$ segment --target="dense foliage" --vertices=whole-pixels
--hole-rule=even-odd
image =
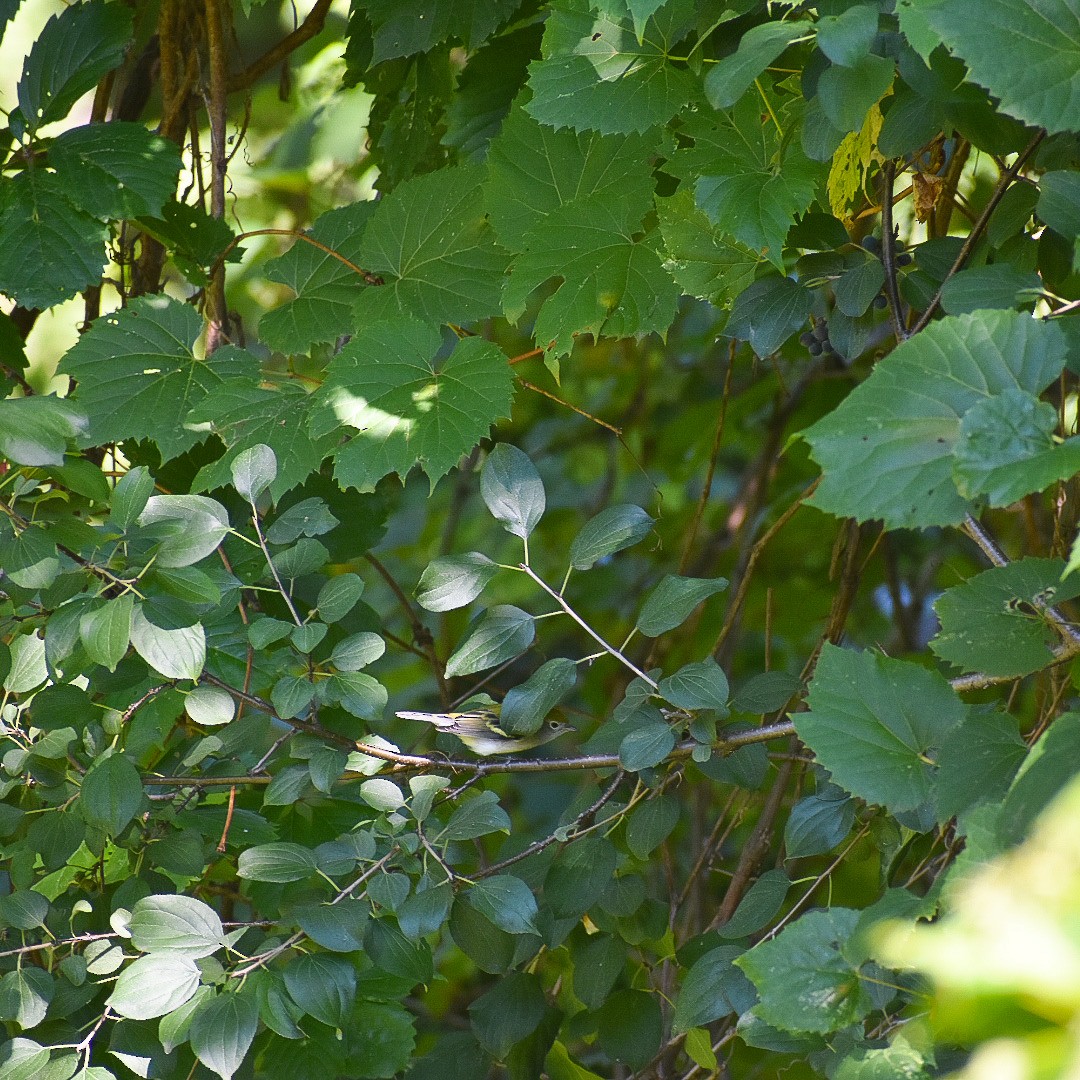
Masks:
[[[1080,983],[1076,817],[1080,727],[1071,600],[1079,594],[1076,310],[1080,309],[1080,0],[360,0],[289,5],[263,0],[86,0],[56,5],[25,59],[7,118],[0,203],[0,583],[0,1020],[0,1077],[610,1078],[1075,1076]],[[574,730],[534,752],[485,758],[397,711],[441,711],[498,705],[504,733],[528,738],[559,714]],[[51,358],[43,327],[77,322],[78,341]],[[0,20],[22,19],[19,0],[0,0]]]

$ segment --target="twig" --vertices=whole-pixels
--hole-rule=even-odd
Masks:
[[[882,236],[881,255],[885,273],[885,286],[889,304],[890,314],[896,339],[899,343],[909,336],[903,320],[897,284],[897,271],[893,246],[893,191],[895,175],[895,162],[890,159],[883,164],[882,173],[884,189],[882,199]]]
[[[317,0],[303,22],[294,30],[242,71],[234,74],[229,80],[227,88],[231,91],[249,88],[259,78],[287,59],[289,55],[321,31],[334,0]]]

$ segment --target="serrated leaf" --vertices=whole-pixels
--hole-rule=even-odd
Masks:
[[[141,124],[112,121],[108,125],[90,124],[63,132],[49,145],[49,162],[57,171],[58,176],[70,184],[69,197],[82,211],[104,220],[160,214],[164,204],[175,195],[182,160],[175,142],[151,132]]]
[[[94,765],[84,777],[80,791],[80,804],[83,815],[88,823],[102,829],[110,836],[116,836],[128,825],[143,802],[143,789],[140,774],[134,764],[121,753],[115,753]]]
[[[269,347],[287,353],[303,353],[317,343],[330,342],[354,329],[353,308],[359,291],[366,283],[355,267],[363,268],[362,239],[376,208],[375,202],[361,202],[331,210],[319,216],[305,235],[321,246],[300,239],[283,255],[266,264],[264,272],[269,280],[286,284],[298,294],[295,299],[263,315],[259,322],[259,334]]]
[[[998,677],[1019,677],[1041,669],[1053,661],[1052,647],[1061,639],[1048,620],[1034,604],[1044,606],[1069,600],[1080,594],[1080,578],[1061,579],[1063,564],[1060,560],[1024,558],[1000,567],[995,567],[943,592],[934,604],[941,626],[930,646],[936,654],[964,671],[980,671]]]
[[[418,462],[434,484],[487,433],[497,418],[508,415],[514,381],[505,356],[497,347],[475,336],[459,341],[448,358],[437,364],[434,359],[441,342],[435,328],[405,316],[366,325],[333,359],[326,382],[319,392],[311,426],[316,438],[350,427],[354,432],[346,445],[335,453],[335,474],[342,483],[367,492],[382,477],[395,472],[403,479]]]
[[[818,662],[808,696],[810,711],[793,715],[797,734],[811,749],[840,786],[872,803],[883,805],[893,813],[914,809],[933,795],[934,766],[932,756],[950,730],[962,721],[967,709],[942,676],[909,662],[891,659],[869,652],[860,653],[826,645]]]
[[[62,119],[81,96],[94,88],[100,78],[122,62],[132,31],[132,15],[128,10],[103,3],[88,3],[71,7],[52,17],[40,31],[26,60],[18,87],[18,99],[23,122],[32,134],[47,123]]]
[[[473,625],[465,639],[446,661],[446,677],[470,674],[493,667],[522,653],[531,645],[535,635],[534,617],[513,605],[498,605],[486,610]]]
[[[141,605],[137,605],[132,609],[130,637],[132,647],[147,664],[161,675],[173,679],[197,679],[202,672],[206,659],[206,634],[200,622],[192,625],[173,630],[162,629],[149,621],[144,614]]]
[[[197,959],[210,955],[225,945],[225,932],[218,914],[206,904],[196,898],[183,895],[153,895],[138,900],[133,907],[129,927],[132,945],[144,953],[156,953],[167,952]]]
[[[840,908],[804,913],[775,937],[761,943],[734,961],[756,986],[760,999],[755,1011],[767,1022],[787,1031],[825,1033],[838,1030],[862,1019],[875,1007],[856,966],[845,958],[843,948],[854,928],[860,912]]]
[[[724,578],[691,578],[672,575],[666,575],[649,595],[642,607],[637,622],[637,630],[649,637],[656,637],[682,624],[702,601],[726,588],[729,582]]]
[[[463,0],[446,7],[433,7],[424,0],[367,0],[364,10],[371,22],[372,42],[372,64],[379,64],[387,60],[429,51],[434,45],[449,38],[461,40],[472,50],[492,34],[516,9],[516,0]]]
[[[810,502],[826,511],[863,520],[881,518],[890,529],[960,523],[972,505],[961,496],[953,479],[954,451],[961,436],[963,416],[978,403],[1004,391],[1018,388],[1037,395],[1063,370],[1067,346],[1060,326],[1009,311],[984,311],[969,315],[943,318],[901,344],[877,365],[868,379],[849,394],[837,409],[803,433],[824,473]]]
[[[515,324],[525,312],[530,296],[555,277],[561,281],[557,289],[542,300],[532,333],[540,346],[557,358],[570,354],[577,336],[627,337],[652,332],[665,335],[675,316],[679,291],[663,267],[658,232],[642,230],[642,215],[636,206],[594,195],[557,208],[523,237],[524,252],[515,260],[503,291],[503,311]]]
[[[501,708],[499,726],[509,735],[530,735],[539,730],[545,717],[575,688],[577,674],[577,664],[566,658],[553,658],[542,665],[522,684],[509,690],[505,697]]]
[[[1071,0],[1047,0],[1035,8],[1030,3],[1007,0],[985,0],[980,5],[978,19],[970,19],[962,8],[935,0],[912,0],[911,5],[945,45],[968,64],[970,79],[988,89],[1000,102],[1001,110],[1027,123],[1054,132],[1076,129],[1068,108],[1080,90],[1080,42],[1061,31],[1076,20],[1076,12]]]
[[[184,424],[190,410],[230,378],[252,378],[257,368],[254,358],[236,349],[222,349],[205,359],[195,359],[192,349],[204,326],[196,309],[162,295],[135,298],[123,309],[98,318],[63,359],[63,371],[79,382],[73,401],[87,413],[91,426],[83,442],[94,446],[127,438],[152,438],[167,461],[204,439],[206,435],[189,429]],[[100,265],[93,276],[100,276]]]
[[[5,256],[0,265],[0,291],[27,307],[47,308],[67,300],[100,278],[105,259],[106,226],[71,203],[60,178],[42,169],[35,169],[7,179],[0,195],[0,240]]]
[[[314,438],[309,429],[312,396],[294,383],[287,382],[272,390],[255,384],[251,379],[226,381],[189,412],[186,424],[201,431],[212,431],[227,445],[226,453],[200,469],[191,486],[196,490],[209,490],[234,484],[233,468],[235,461],[251,447],[264,444],[270,446],[278,464],[277,472],[269,487],[271,497],[276,500],[316,471],[336,442],[329,432]],[[252,357],[231,346],[216,351],[214,357],[234,356],[238,363],[249,364]]]
[[[506,443],[500,443],[493,448],[482,467],[480,481],[481,495],[490,513],[512,534],[527,540],[544,513],[546,500],[543,484],[531,460],[518,448]]]
[[[110,1008],[125,1019],[144,1020],[162,1016],[180,1007],[194,995],[199,986],[200,972],[193,959],[174,953],[148,954],[135,960],[122,971],[107,1001]]]
[[[940,768],[936,796],[939,819],[944,820],[963,814],[980,803],[1002,799],[1015,775],[1027,756],[1028,748],[1020,734],[1015,718],[1001,712],[976,708],[945,737],[938,759]]]
[[[1006,506],[1034,492],[1044,490],[1058,481],[1068,479],[1080,471],[1080,438],[1074,437],[1059,443],[1053,436],[1058,424],[1058,412],[1052,404],[1039,401],[1025,390],[1011,389],[975,404],[962,418],[960,437],[955,448],[954,480],[961,495],[974,500],[984,499],[992,506]]]
[[[253,1041],[258,1026],[258,1007],[255,995],[239,990],[231,993],[225,992],[202,1004],[195,1014],[191,1024],[189,1038],[192,1050],[200,1062],[224,1080],[229,1080],[240,1067]]]
[[[667,122],[692,95],[688,73],[675,67],[666,56],[687,30],[682,5],[668,4],[646,23],[639,38],[630,17],[594,13],[587,0],[567,0],[554,9],[546,22],[542,48],[543,59],[530,65],[529,83],[533,96],[525,108],[536,119],[557,128],[568,126],[580,130],[596,130],[607,134],[641,132]]]
[[[379,204],[364,234],[358,258],[361,267],[384,278],[385,285],[363,290],[354,304],[355,325],[363,327],[377,320],[402,316],[436,325],[451,322],[461,323],[494,315],[500,310],[498,293],[508,256],[497,245],[484,208],[482,189],[484,170],[479,166],[468,165],[445,169],[400,183]]]
[[[469,552],[462,555],[435,559],[426,568],[417,587],[417,603],[426,610],[438,612],[453,610],[464,606],[476,598],[499,569],[498,565],[481,553]]]
[[[283,842],[276,842],[248,848],[240,853],[237,868],[237,876],[254,881],[283,883],[302,880],[314,873],[316,866],[315,857],[311,850],[298,844]]]
[[[576,570],[588,570],[598,561],[638,543],[652,530],[654,520],[640,507],[630,504],[623,504],[610,507],[593,517],[579,532],[571,543],[569,551],[569,562]]]
[[[644,215],[651,205],[654,181],[648,164],[651,142],[637,135],[601,135],[595,132],[556,131],[530,117],[524,109],[515,106],[492,144],[487,158],[488,178],[485,194],[495,231],[504,247],[512,251],[522,251],[528,232],[561,206],[595,195],[609,201],[630,203]]]

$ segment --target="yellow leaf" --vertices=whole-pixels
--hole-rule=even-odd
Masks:
[[[834,156],[827,183],[830,206],[834,215],[847,225],[851,224],[849,209],[856,195],[864,187],[866,174],[871,164],[883,160],[877,149],[877,140],[884,120],[878,103],[869,110],[861,131],[850,133],[844,137]]]

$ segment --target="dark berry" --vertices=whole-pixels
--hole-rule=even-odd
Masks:
[[[873,299],[873,307],[878,310],[882,310],[886,308],[888,304],[887,298],[884,295],[880,294]]]
[[[807,347],[810,354],[814,356],[819,356],[822,352],[824,347],[819,341],[812,341]]]
[[[816,339],[812,332],[805,332],[799,336],[799,342],[805,347],[809,347]]]
[[[907,253],[901,253],[897,255],[895,262],[898,267],[904,267],[909,265],[912,263],[913,259],[911,255]]]
[[[821,321],[814,326],[813,331],[813,336],[819,341],[825,341],[828,337],[828,329],[826,321]]]
[[[873,235],[869,235],[862,240],[862,247],[868,252],[875,255],[880,254],[882,246],[880,240]]]

